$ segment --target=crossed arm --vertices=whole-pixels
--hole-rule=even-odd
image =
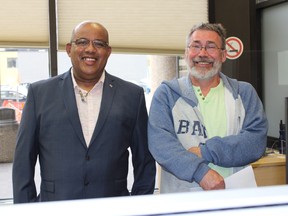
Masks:
[[[205,190],[210,190],[225,189],[225,184],[224,179],[222,176],[212,169],[210,169],[204,176],[202,180],[200,181],[199,185]],[[191,147],[188,151],[195,154],[200,158],[202,157],[201,151],[200,147]]]

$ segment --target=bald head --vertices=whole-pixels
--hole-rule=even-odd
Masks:
[[[107,30],[104,26],[99,23],[92,21],[91,21],[87,20],[89,21],[84,21],[80,23],[74,28],[72,32],[71,40],[72,42],[75,38],[75,34],[76,36],[78,31],[79,31],[86,26],[91,26],[92,28],[99,29],[106,38],[107,40],[108,45],[109,43],[109,35]]]

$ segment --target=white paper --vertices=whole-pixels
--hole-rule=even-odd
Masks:
[[[257,183],[256,182],[254,172],[251,164],[243,169],[224,179],[225,183],[225,187],[226,189],[241,188],[246,188],[257,187]]]

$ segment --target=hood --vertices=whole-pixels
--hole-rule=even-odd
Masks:
[[[194,92],[193,87],[193,86],[190,79],[189,80],[189,75],[176,79],[174,79],[170,81],[164,81],[163,80],[162,85],[164,85],[177,95],[179,97],[183,98],[185,101],[193,106],[197,106],[198,102],[198,100]]]
[[[169,88],[176,94],[180,97],[181,97],[186,101],[193,106],[197,106],[198,102],[198,100],[193,89],[193,85],[189,77],[189,72],[186,76],[176,79],[171,80],[173,81],[163,81],[162,84]],[[236,79],[232,79],[228,77],[221,72],[220,71],[220,76],[223,82],[226,89],[231,92],[235,100],[238,96],[239,90],[239,84]]]

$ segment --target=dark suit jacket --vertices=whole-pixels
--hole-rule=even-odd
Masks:
[[[30,85],[26,103],[24,108],[17,138],[17,142],[13,166],[13,191],[15,203],[23,202],[65,200],[74,199],[120,196],[129,195],[127,188],[128,160],[129,152],[127,148],[131,147],[132,159],[134,170],[134,182],[131,194],[133,195],[153,193],[155,182],[155,162],[148,149],[147,142],[147,113],[143,89],[134,84],[125,81],[111,75],[106,72],[100,111],[98,119],[89,147],[86,146],[78,113],[70,71],[63,74],[47,80],[37,82]],[[41,170],[41,183],[40,196],[37,197],[34,179],[35,164],[38,154]]]

